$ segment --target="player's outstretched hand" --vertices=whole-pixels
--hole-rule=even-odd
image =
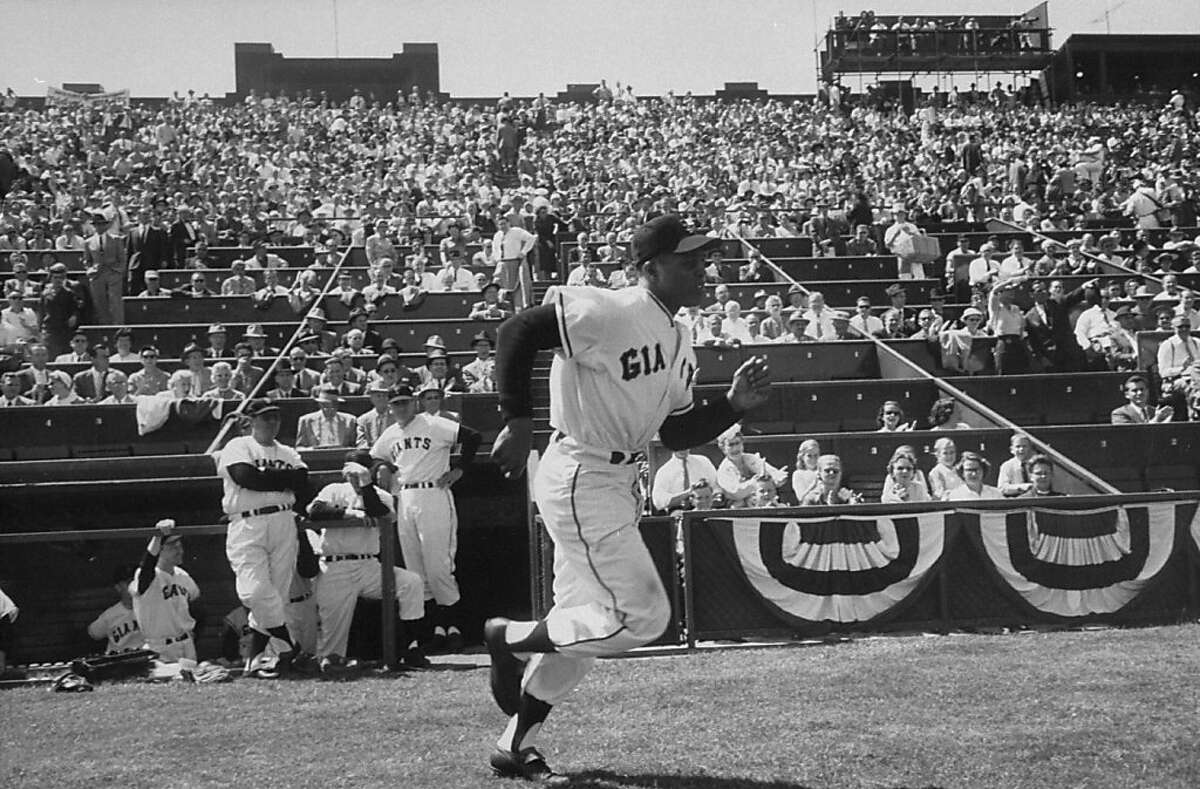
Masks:
[[[770,373],[766,357],[762,356],[752,356],[741,365],[734,374],[727,396],[730,403],[736,411],[745,412],[764,404],[767,400],[770,384]]]
[[[507,478],[518,478],[524,473],[532,443],[532,421],[528,418],[517,418],[509,421],[500,432],[493,445],[491,456]]]

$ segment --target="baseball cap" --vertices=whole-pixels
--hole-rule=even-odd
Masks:
[[[639,265],[663,253],[686,254],[719,243],[721,239],[699,234],[690,234],[684,226],[680,217],[675,214],[667,214],[651,220],[634,231],[631,244],[635,261]]]
[[[415,398],[412,388],[406,384],[400,384],[391,389],[389,393],[389,404]]]
[[[272,414],[278,415],[280,411],[279,407],[270,401],[262,398],[256,398],[248,403],[244,411],[246,415],[252,418],[263,416],[268,416]]]

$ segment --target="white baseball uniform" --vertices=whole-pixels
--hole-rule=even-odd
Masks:
[[[318,641],[318,613],[314,590],[315,586],[314,579],[305,578],[295,571],[292,577],[288,600],[285,609],[286,620],[295,645],[298,649],[310,655],[315,654]]]
[[[296,525],[292,508],[296,498],[291,491],[253,491],[239,485],[229,476],[228,467],[244,462],[260,470],[307,468],[298,451],[277,442],[265,447],[249,435],[230,440],[220,453],[217,469],[224,482],[223,509],[230,520],[226,541],[226,554],[235,575],[237,595],[250,610],[250,626],[262,632],[288,623],[285,608],[289,599],[297,555]],[[282,508],[266,514],[250,514],[265,508]]]
[[[195,623],[187,604],[199,598],[200,592],[192,577],[182,567],[175,567],[171,573],[156,566],[154,578],[143,594],[137,593],[144,568],[139,567],[130,588],[134,611],[146,648],[156,651],[162,660],[175,661],[181,658],[197,659],[192,633]]]
[[[316,654],[323,657],[335,654],[345,656],[357,598],[381,599],[381,568],[379,560],[379,536],[377,527],[363,526],[322,530],[313,548],[321,557],[321,573],[316,580],[316,601],[320,626]],[[424,617],[424,583],[420,575],[410,570],[395,567],[395,593],[401,620],[415,621]],[[348,481],[325,485],[314,500],[343,509],[349,517],[362,517],[365,513],[362,497]],[[395,510],[391,494],[376,486],[376,494],[393,516]]]
[[[424,582],[424,598],[443,606],[451,606],[458,602],[460,595],[454,572],[457,537],[457,514],[450,488],[436,486],[436,480],[448,472],[451,452],[457,440],[459,424],[448,419],[419,412],[405,427],[395,423],[386,429],[371,449],[372,456],[390,463],[397,468],[392,478],[391,493],[396,497],[398,540],[408,569],[420,575]]]
[[[558,652],[534,655],[526,666],[522,689],[550,705],[560,702],[587,672],[596,656],[616,654],[655,640],[669,624],[670,604],[637,526],[642,507],[637,464],[665,418],[688,412],[693,406],[691,386],[696,364],[689,334],[660,301],[642,286],[613,291],[584,287],[554,287],[545,300],[556,308],[561,345],[550,368],[551,422],[556,431],[534,477],[534,496],[554,546],[554,605],[546,618],[549,636]]]
[[[107,639],[106,654],[116,654],[139,650],[146,639],[139,629],[136,615],[132,607],[127,607],[123,602],[117,602],[101,613],[98,618],[88,625],[87,632],[93,640]]]

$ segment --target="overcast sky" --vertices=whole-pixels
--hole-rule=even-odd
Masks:
[[[233,42],[266,41],[287,57],[388,57],[406,42],[436,42],[440,47],[441,89],[457,96],[497,96],[506,89],[515,95],[552,94],[571,82],[622,81],[643,94],[661,94],[670,89],[710,94],[725,82],[754,81],[773,93],[811,92],[815,86],[814,29],[824,32],[839,9],[854,15],[861,7],[828,0],[572,0],[558,3],[519,0],[0,0],[5,36],[0,52],[0,88],[11,87],[20,95],[39,95],[64,82],[99,82],[108,90],[129,88],[134,96],[164,96],[190,88],[218,96],[234,89]],[[1108,0],[1113,33],[1200,33],[1200,2],[1190,0]],[[873,3],[879,14],[1024,13],[1035,0],[1011,3],[976,0],[921,0],[909,2]],[[1104,3],[1091,0],[1050,0],[1050,18],[1056,47],[1072,32],[1105,32]]]

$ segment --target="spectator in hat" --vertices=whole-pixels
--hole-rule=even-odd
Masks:
[[[188,396],[197,398],[202,396],[204,392],[212,387],[211,370],[205,366],[205,355],[203,349],[194,343],[190,343],[182,350],[181,361],[191,376],[191,384]]]
[[[224,358],[229,355],[227,344],[227,331],[225,325],[216,323],[209,326],[207,333],[209,346],[203,350],[206,358],[215,359],[219,359]]]
[[[467,392],[476,393],[496,391],[494,376],[495,363],[493,357],[494,344],[491,335],[484,330],[474,335],[472,339],[472,348],[477,356],[462,368],[462,380]]]
[[[356,418],[356,447],[362,449],[370,449],[385,429],[394,423],[395,419],[388,404],[390,388],[383,380],[375,380],[367,386],[366,392],[371,404],[371,409]],[[396,367],[395,362],[391,362],[392,369]]]
[[[310,396],[308,391],[297,387],[296,382],[296,373],[287,363],[283,363],[275,369],[273,379],[276,387],[266,392],[266,397],[271,400],[286,398],[306,398]]]
[[[456,422],[461,421],[461,414],[444,408],[446,393],[436,382],[431,382],[421,387],[418,393],[422,412],[430,416],[438,416]]]
[[[243,341],[249,344],[253,351],[253,356],[261,358],[266,357],[272,357],[278,355],[279,349],[267,345],[266,341],[267,336],[261,324],[250,324],[247,328],[243,335]]]
[[[125,283],[129,262],[123,240],[108,233],[110,224],[104,214],[93,215],[93,223],[96,233],[86,240],[83,257],[92,301],[98,322],[105,325],[124,324],[124,309],[123,300]]]
[[[878,254],[878,245],[870,236],[870,227],[865,224],[858,224],[855,229],[855,236],[846,244],[846,254],[853,257],[874,256]]]
[[[340,356],[329,356],[324,362],[324,374],[322,378],[323,387],[333,391],[340,396],[352,396],[359,395],[362,391],[362,387],[358,384],[347,379],[346,374],[345,363]]]
[[[207,286],[207,277],[202,271],[194,271],[191,275],[188,285],[176,292],[182,296],[193,298],[201,298],[215,295],[213,291]]]
[[[425,365],[414,371],[418,377],[420,390],[434,385],[443,392],[463,391],[463,387],[455,371],[451,366],[447,353],[443,348],[433,348],[428,350]]]
[[[871,303],[869,297],[861,296],[856,301],[856,314],[850,318],[849,324],[858,334],[852,333],[852,336],[863,337],[879,337],[884,331],[884,325],[881,319],[871,314]]]
[[[305,319],[305,327],[309,334],[316,336],[319,349],[323,353],[328,354],[336,347],[338,340],[336,333],[327,330],[327,320],[325,311],[320,306],[311,308]]]
[[[87,307],[87,303],[78,284],[68,279],[66,266],[58,262],[50,268],[48,281],[42,291],[39,303],[39,311],[41,315],[41,328],[44,340],[51,354],[56,356],[64,353],[71,342],[72,332],[76,330],[82,322]],[[86,335],[83,342],[86,349]]]
[[[77,330],[71,335],[69,352],[54,357],[54,364],[68,364],[91,363],[91,357],[88,345],[88,336],[83,330]]]
[[[802,310],[793,310],[788,314],[786,324],[786,331],[773,341],[778,344],[799,343],[813,342],[817,341],[806,331],[810,320]]]
[[[351,273],[343,269],[338,274],[336,284],[330,292],[329,297],[340,302],[351,310],[362,305],[362,294],[353,284],[353,277]]]
[[[1109,368],[1118,371],[1131,371],[1137,369],[1137,359],[1138,353],[1136,335],[1139,316],[1135,313],[1134,309],[1127,305],[1122,305],[1115,311],[1115,324],[1109,328],[1109,335],[1111,343],[1108,353]]]
[[[75,375],[73,381],[73,388],[80,398],[89,402],[97,402],[107,396],[107,379],[111,372],[109,360],[109,349],[105,345],[97,343],[90,348],[91,360],[91,365],[89,369],[80,372]]]
[[[513,314],[512,306],[508,301],[500,299],[500,286],[495,282],[486,284],[482,291],[483,300],[475,303],[472,307],[469,317],[473,320],[505,320]]]
[[[472,273],[465,265],[465,257],[461,252],[454,250],[449,253],[449,260],[437,275],[444,291],[451,292],[455,291],[460,292],[476,290],[475,279]]]
[[[168,298],[175,295],[175,291],[161,287],[160,280],[160,273],[156,270],[149,270],[144,273],[143,277],[145,288],[137,294],[139,298]]]
[[[339,406],[345,403],[344,399],[329,386],[322,386],[315,390],[314,397],[318,406],[317,412],[301,416],[298,421],[296,444],[297,449],[310,449],[344,447],[354,447],[356,438],[357,422],[353,415],[339,411]]]
[[[296,375],[296,385],[301,389],[315,393],[320,384],[320,375],[307,367],[309,354],[303,347],[293,347],[289,352],[288,363]]]
[[[232,387],[247,397],[250,397],[264,373],[263,369],[253,364],[254,350],[249,343],[243,341],[236,344],[233,349],[233,354],[236,359],[231,382]]]
[[[236,259],[232,264],[232,274],[222,281],[220,290],[221,296],[253,295],[257,289],[257,284],[255,280],[246,274],[245,261]]]

